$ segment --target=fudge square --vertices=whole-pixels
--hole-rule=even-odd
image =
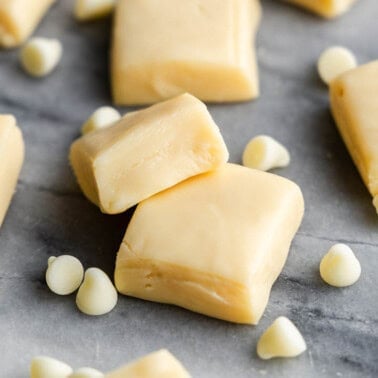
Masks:
[[[373,203],[378,214],[378,60],[370,63],[360,66],[341,75],[331,82],[330,87],[330,95],[331,109],[339,131],[360,174],[365,184],[373,198]]]
[[[131,220],[118,253],[115,272],[115,285],[120,293],[144,299],[177,305],[213,317],[238,323],[257,324],[267,305],[271,288],[282,269],[286,260],[291,242],[302,220],[304,205],[302,194],[298,186],[291,181],[276,175],[231,164],[226,164],[218,170],[189,179],[140,203]]]
[[[143,200],[188,178],[217,168],[228,160],[229,154],[219,129],[204,104],[196,98],[187,93],[151,106],[145,109],[129,113],[112,126],[86,134],[73,143],[70,152],[70,161],[79,184],[87,198],[99,207],[104,213],[115,214],[121,213]]]
[[[213,102],[225,102],[249,100],[257,97],[259,92],[257,67],[254,46],[254,41],[261,14],[260,0],[119,0],[115,14],[112,53],[112,86],[114,102],[121,105],[133,105],[153,103],[187,92],[204,101]]]

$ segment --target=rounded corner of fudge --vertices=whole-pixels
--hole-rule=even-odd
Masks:
[[[83,141],[85,136],[74,141],[70,147],[69,154],[69,162],[77,181],[79,186],[89,201],[96,205],[100,207],[99,193],[98,188],[96,177],[95,169],[91,168],[93,163],[91,159],[85,152],[82,148]],[[102,213],[104,211],[101,209]]]
[[[284,266],[292,240],[300,225],[303,216],[304,202],[301,190],[296,184],[282,177],[232,164],[226,164],[217,170],[194,177],[148,199],[139,204],[129,225],[117,256],[115,277],[117,289],[124,294],[148,300],[176,305],[213,317],[237,323],[257,324],[265,309],[272,286]]]

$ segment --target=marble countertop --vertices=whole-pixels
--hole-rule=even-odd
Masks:
[[[213,319],[178,308],[121,296],[115,310],[106,316],[93,318],[83,315],[76,309],[74,295],[60,298],[49,291],[43,279],[48,256],[68,253],[79,257],[86,267],[98,266],[112,276],[116,253],[131,214],[104,216],[82,196],[67,162],[68,147],[77,136],[83,120],[98,106],[111,104],[108,68],[110,20],[78,25],[71,16],[72,0],[57,2],[40,26],[36,35],[61,38],[65,51],[61,65],[50,77],[39,80],[28,77],[18,65],[18,50],[0,52],[0,113],[14,113],[26,138],[26,159],[14,199],[0,234],[0,377],[15,378],[27,377],[30,360],[35,355],[45,354],[65,361],[75,367],[90,366],[107,371],[135,358],[164,347],[174,353],[195,377],[377,377],[378,369],[378,220],[368,194],[340,138],[330,115],[326,88],[318,79],[315,63],[320,52],[331,44],[345,45],[353,50],[361,63],[378,58],[378,1],[360,0],[348,15],[334,21],[325,21],[279,1],[263,0],[264,15],[258,37],[258,53],[262,96],[258,101],[240,104],[209,106],[211,113],[220,127],[230,150],[232,162],[240,162],[244,146],[252,136],[262,133],[274,136],[288,147],[292,156],[291,166],[275,172],[295,181],[302,187],[306,203],[306,211],[303,223],[293,243],[285,268],[274,286],[266,312],[258,326],[241,326]],[[255,350],[258,336],[279,315],[287,315],[302,331],[309,349],[297,359],[262,361],[256,357]],[[362,265],[362,277],[356,285],[344,289],[330,288],[319,279],[318,264],[323,254],[336,242],[347,242],[354,250]]]

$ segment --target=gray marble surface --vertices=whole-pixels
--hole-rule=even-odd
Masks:
[[[26,140],[26,160],[12,205],[0,233],[0,377],[15,378],[27,377],[29,362],[34,355],[46,354],[66,361],[76,367],[89,365],[106,371],[135,358],[163,347],[169,348],[196,377],[378,377],[378,219],[371,204],[371,200],[337,132],[329,112],[326,87],[319,82],[314,65],[320,52],[331,44],[341,44],[352,48],[361,63],[378,58],[378,1],[360,0],[350,13],[337,20],[328,22],[278,1],[263,0],[264,16],[258,37],[258,51],[262,96],[258,101],[242,104],[210,106],[210,110],[222,131],[231,153],[231,161],[240,162],[242,151],[249,138],[260,133],[270,134],[288,146],[292,155],[292,165],[276,172],[294,180],[303,188],[306,204],[305,218],[292,246],[286,266],[274,287],[265,315],[258,326],[240,326],[212,319],[178,308],[120,296],[118,307],[108,315],[96,318],[86,317],[75,308],[74,296],[60,297],[53,294],[45,287],[44,274],[47,256],[68,253],[79,257],[87,267],[98,266],[112,276],[115,255],[131,214],[104,216],[82,196],[67,162],[67,154],[70,144],[77,136],[82,121],[98,106],[110,103],[108,67],[110,20],[78,26],[71,16],[72,0],[64,0],[55,5],[37,31],[37,35],[61,38],[65,49],[61,65],[53,75],[41,80],[30,79],[20,68],[17,59],[18,51],[0,51],[0,113],[16,114]],[[308,351],[297,359],[263,362],[256,357],[255,348],[259,335],[278,315],[287,315],[299,326],[308,344]],[[330,288],[319,279],[318,266],[321,257],[334,242],[345,242],[352,246],[362,265],[362,277],[356,285],[343,289]]]

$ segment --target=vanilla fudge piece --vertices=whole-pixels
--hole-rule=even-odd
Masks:
[[[177,305],[210,316],[238,323],[257,324],[267,304],[271,287],[283,268],[292,239],[300,224],[304,209],[303,197],[298,186],[289,180],[276,175],[232,164],[226,164],[218,170],[192,178],[139,204],[129,225],[117,256],[115,275],[115,284],[120,293],[144,299]]]
[[[18,178],[24,159],[24,144],[21,130],[16,125],[16,119],[10,115],[0,115],[0,226],[1,226],[15,190]]]
[[[338,16],[348,11],[353,4],[357,0],[283,0],[300,6],[320,15],[326,18],[333,18]]]
[[[114,103],[125,105],[153,103],[187,92],[204,101],[217,102],[224,102],[248,100],[257,97],[259,92],[256,58],[253,47],[261,12],[259,0],[166,0],[162,1],[140,0],[119,0],[116,8],[113,38],[112,65],[112,82]]]
[[[51,5],[56,0],[0,0],[0,47],[5,47],[7,48],[19,46],[32,34]]]
[[[373,201],[378,213],[378,125],[377,121],[378,117],[378,60],[373,62],[359,67],[343,74],[330,83],[330,99],[332,112],[341,135],[368,189],[373,197]]]
[[[182,365],[169,351],[162,349],[162,350],[152,353],[105,375],[105,378],[190,378],[190,374],[185,369]]]
[[[204,104],[191,95],[185,94],[178,97],[153,106],[144,110],[128,114],[113,126],[87,134],[75,142],[71,147],[70,159],[80,185],[85,195],[105,213],[114,214],[122,212],[143,200],[192,176],[215,169],[228,160],[228,152],[218,128],[213,121]]]

